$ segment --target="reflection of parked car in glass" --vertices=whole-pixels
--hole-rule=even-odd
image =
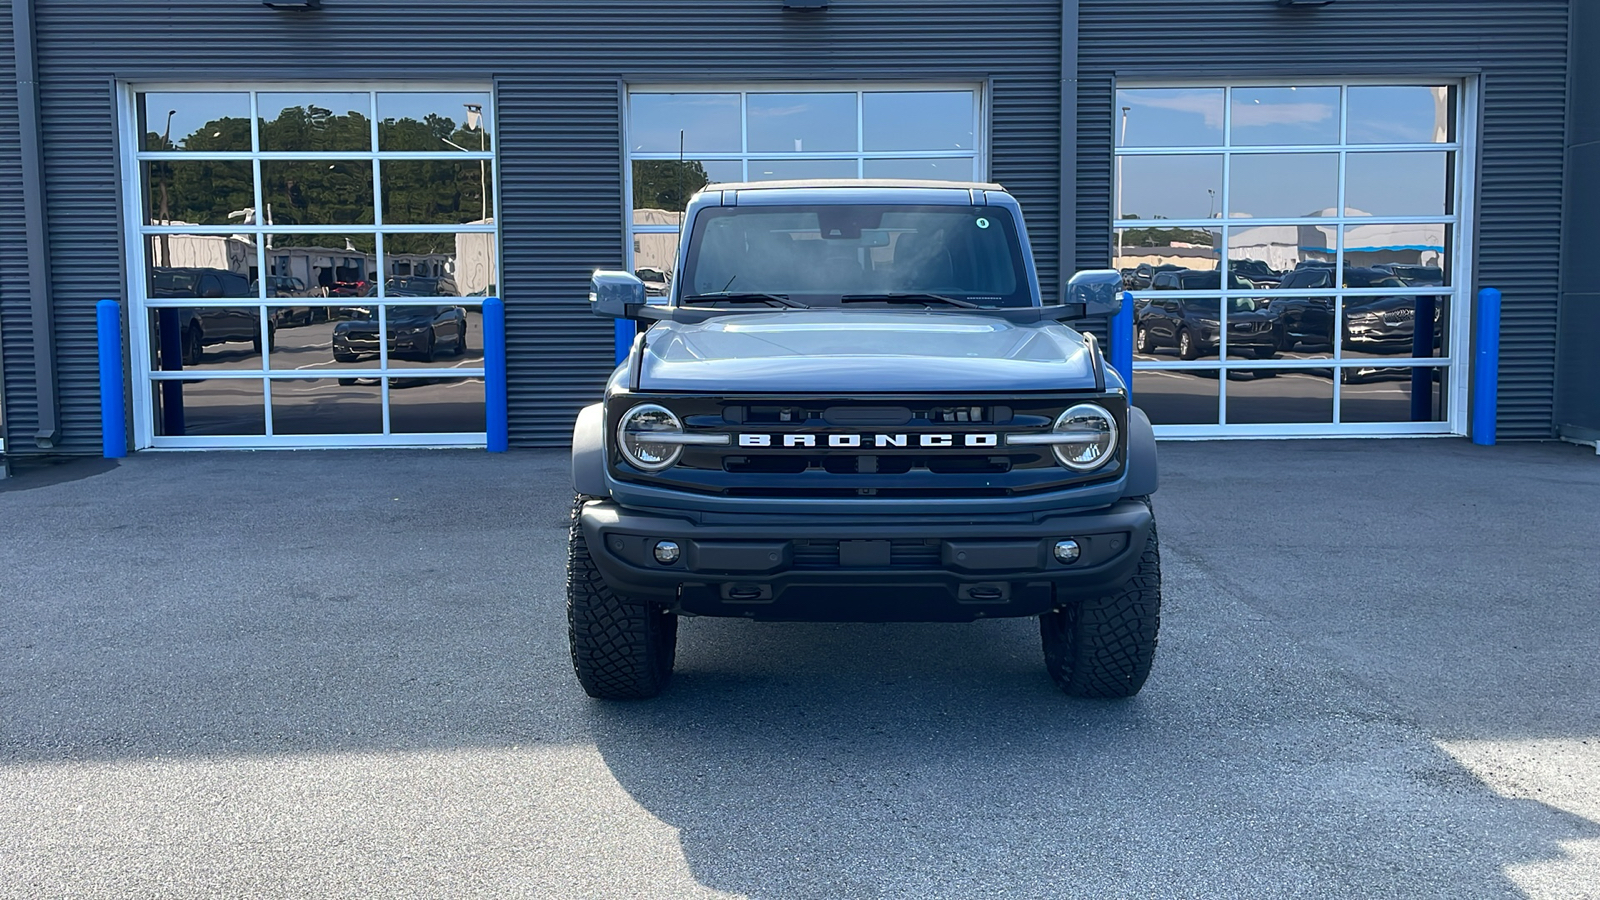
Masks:
[[[1268,306],[1276,320],[1280,351],[1291,351],[1300,343],[1331,346],[1334,308],[1332,297],[1295,297],[1273,296]],[[1303,266],[1283,275],[1278,287],[1282,290],[1329,289],[1333,288],[1333,269],[1321,266]]]
[[[391,357],[415,358],[430,363],[441,355],[462,356],[467,351],[467,327],[465,310],[458,306],[389,306],[386,313],[388,352]],[[354,362],[379,355],[378,314],[376,307],[348,309],[353,318],[335,324],[332,339],[333,359],[338,362]]]
[[[1389,272],[1401,280],[1405,285],[1413,287],[1436,287],[1444,285],[1444,276],[1442,268],[1438,266],[1399,264],[1378,264],[1371,267],[1375,270]]]
[[[1149,354],[1160,346],[1175,346],[1181,359],[1191,360],[1218,352],[1221,330],[1217,317],[1222,302],[1214,298],[1178,298],[1156,297],[1143,310],[1136,313],[1135,344],[1139,352]],[[1248,355],[1263,359],[1275,356],[1277,349],[1272,316],[1251,298],[1231,298],[1227,301],[1229,355]]]
[[[203,358],[205,347],[226,343],[251,343],[254,353],[262,352],[259,310],[256,306],[239,307],[187,307],[170,312],[163,310],[163,323],[175,317],[180,336],[182,363],[187,366],[198,365]],[[151,298],[244,298],[256,295],[256,289],[243,275],[216,268],[155,267],[152,271]],[[268,321],[268,347],[272,347],[276,324]]]
[[[671,279],[670,274],[659,269],[646,267],[635,270],[635,275],[644,283],[647,296],[667,296],[670,291]]]
[[[1235,275],[1241,276],[1258,285],[1276,285],[1285,274],[1269,267],[1264,261],[1254,259],[1236,259],[1229,262],[1230,271]]]
[[[1188,271],[1185,267],[1174,264],[1166,264],[1154,265],[1147,263],[1143,263],[1136,266],[1130,274],[1124,274],[1125,287],[1130,290],[1144,290],[1152,288],[1155,273],[1171,271]]]
[[[320,298],[328,296],[327,289],[320,287],[310,288],[299,278],[290,276],[268,275],[266,295],[268,299],[297,298]],[[319,314],[326,318],[327,307],[299,306],[281,306],[274,309],[272,313],[275,324],[280,327],[313,324]],[[257,291],[257,282],[252,281],[249,288],[253,292]]]

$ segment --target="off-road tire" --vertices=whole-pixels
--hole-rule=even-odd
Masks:
[[[1039,617],[1046,667],[1059,688],[1070,696],[1088,698],[1126,698],[1137,694],[1148,678],[1156,648],[1160,619],[1161,579],[1158,535],[1153,524],[1135,573],[1116,591],[1104,597],[1080,601]]]
[[[574,501],[569,533],[569,552],[567,590],[570,651],[575,672],[585,692],[593,698],[613,700],[650,698],[660,694],[671,678],[675,657],[678,617],[656,603],[618,596],[607,586],[594,565],[578,520],[583,504],[591,498],[579,494]]]

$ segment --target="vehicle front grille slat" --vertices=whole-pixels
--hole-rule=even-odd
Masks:
[[[941,549],[939,541],[932,539],[890,539],[890,568],[920,569],[935,568],[941,564]],[[792,543],[792,566],[798,569],[836,569],[840,567],[840,541],[803,540]]]

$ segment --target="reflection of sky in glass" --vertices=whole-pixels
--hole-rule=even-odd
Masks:
[[[681,149],[686,153],[707,152],[738,152],[741,148],[738,94],[665,94],[639,93],[631,95],[629,141],[632,151],[677,153],[680,149],[680,129],[682,133]]]
[[[1132,89],[1117,91],[1116,146],[1151,147],[1221,145],[1224,102],[1222,89]]]
[[[170,139],[177,145],[185,137],[199,130],[208,123],[224,118],[249,119],[249,98],[247,93],[153,92],[140,95],[144,109],[144,135],[152,133],[159,135],[166,133],[168,111],[175,111],[171,120]],[[247,142],[243,147],[229,149],[250,150]],[[144,149],[162,149],[154,146],[145,146]]]
[[[747,96],[746,107],[749,151],[755,152],[850,151],[856,150],[856,98],[854,94],[766,94],[754,93]]]
[[[904,151],[971,150],[975,145],[973,130],[974,98],[971,91],[955,92],[867,92],[863,98],[864,149],[868,151]]]
[[[1338,154],[1278,154],[1236,155],[1231,158],[1230,217],[1284,218],[1323,214],[1337,206]]]
[[[1339,91],[1338,87],[1286,88],[1234,88],[1232,95],[1232,145],[1337,144],[1339,132]]]
[[[864,177],[870,179],[900,179],[974,182],[976,177],[974,160],[968,158],[954,159],[868,159],[864,161]]]
[[[766,181],[812,179],[854,179],[857,175],[858,169],[857,162],[852,159],[837,160],[817,159],[777,159],[773,160],[751,160],[749,164],[749,180],[754,181]]]
[[[1417,216],[1444,215],[1448,213],[1446,191],[1448,173],[1452,165],[1451,154],[1443,152],[1349,154],[1346,167],[1346,204],[1348,209],[1374,215]]]
[[[1350,143],[1431,143],[1448,141],[1451,137],[1449,126],[1453,92],[1444,89],[1414,86],[1352,86],[1348,91],[1348,139]]]
[[[419,122],[424,121],[429,114],[435,114],[450,120],[458,127],[465,127],[468,111],[463,104],[471,103],[481,106],[485,130],[491,137],[494,133],[489,95],[485,92],[430,92],[402,93],[380,92],[377,97],[377,115],[380,120],[410,118]]]
[[[1223,156],[1211,155],[1140,156],[1120,158],[1122,193],[1122,216],[1144,219],[1163,218],[1203,219],[1220,210],[1222,199]]]

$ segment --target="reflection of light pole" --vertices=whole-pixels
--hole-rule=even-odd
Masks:
[[[162,226],[170,225],[168,180],[170,176],[170,164],[168,160],[162,160],[161,201],[160,217]],[[172,119],[176,112],[175,109],[168,112],[162,139],[162,151],[166,152],[171,150],[170,129]],[[164,231],[160,236],[162,265],[171,267],[169,235]]]
[[[1215,189],[1207,189],[1209,197],[1208,200],[1208,219],[1215,218],[1214,206],[1215,198]]]
[[[1123,219],[1122,198],[1123,174],[1122,160],[1117,160],[1116,201],[1116,219]],[[1118,147],[1124,147],[1126,143],[1126,133],[1128,117],[1131,107],[1121,106],[1122,118]],[[1117,257],[1115,264],[1120,267],[1123,253],[1123,229],[1117,228]]]
[[[467,120],[470,127],[475,118],[480,138],[480,153],[486,151],[486,133],[482,117],[482,104],[466,103],[464,105],[468,112]],[[480,180],[481,210],[480,221],[487,221],[487,200],[486,161],[480,158]]]

